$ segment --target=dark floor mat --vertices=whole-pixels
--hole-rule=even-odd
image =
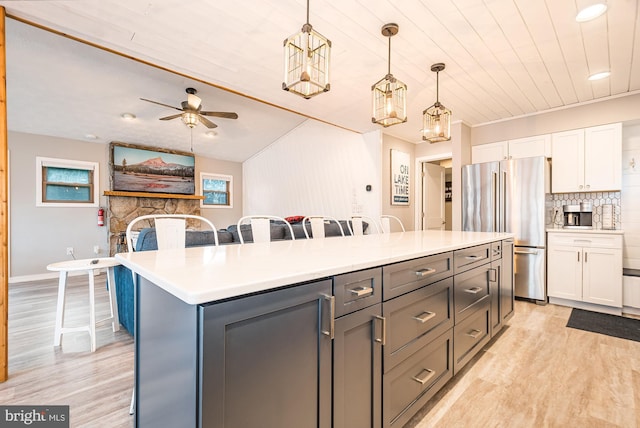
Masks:
[[[593,332],[640,342],[640,320],[607,314],[588,311],[574,308],[571,313],[570,317],[566,326],[572,328]]]

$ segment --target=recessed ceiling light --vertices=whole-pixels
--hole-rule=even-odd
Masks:
[[[588,80],[592,81],[599,80],[609,77],[611,73],[610,71],[604,71],[602,72],[596,73],[589,76],[588,79]]]
[[[207,131],[204,135],[210,138],[214,138],[219,134],[215,131]]]
[[[121,114],[121,118],[125,120],[132,120],[136,119],[136,115],[132,113],[131,113],[126,112]]]
[[[579,11],[575,18],[577,22],[586,22],[594,19],[600,16],[605,13],[607,9],[607,5],[604,3],[596,3],[586,7]]]
[[[93,140],[97,140],[98,138],[99,137],[93,134],[86,134],[85,137],[86,139]]]

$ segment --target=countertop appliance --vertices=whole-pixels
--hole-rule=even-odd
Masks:
[[[592,204],[587,202],[581,202],[583,203],[570,205],[563,205],[563,209],[564,221],[563,228],[582,229],[592,229]]]
[[[547,302],[546,274],[545,194],[550,192],[550,164],[544,156],[475,164],[463,166],[462,171],[462,226],[464,231],[509,232],[514,234],[515,296],[535,300],[543,304]]]

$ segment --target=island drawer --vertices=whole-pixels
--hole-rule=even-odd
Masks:
[[[481,303],[482,300],[489,297],[490,291],[490,283],[491,275],[496,274],[495,270],[490,269],[492,264],[488,263],[484,265],[458,275],[454,277],[455,322],[457,324],[472,314]]]
[[[499,241],[491,243],[491,261],[493,261],[502,258],[502,241]]]
[[[454,271],[456,274],[467,271],[475,267],[491,261],[491,244],[485,244],[454,251]]]
[[[490,339],[490,301],[488,297],[481,300],[481,305],[475,313],[454,327],[454,373],[456,373],[470,361],[473,357]]]
[[[387,372],[435,338],[453,326],[453,278],[447,278],[386,302],[383,306],[383,315],[386,320],[386,343],[384,347],[384,371]]]
[[[333,279],[333,291],[335,298],[335,316],[338,317],[364,308],[382,302],[382,268],[374,268],[335,276]]]
[[[383,427],[401,427],[432,397],[453,377],[453,339],[452,330],[450,329],[408,358],[390,372],[383,376]]]
[[[438,254],[389,265],[383,267],[383,300],[388,300],[450,276],[453,274],[453,252]]]

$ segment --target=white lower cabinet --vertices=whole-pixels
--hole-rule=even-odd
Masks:
[[[548,232],[548,244],[547,277],[549,302],[556,303],[598,311],[614,313],[619,313],[622,306],[622,234],[592,234],[584,233]]]

